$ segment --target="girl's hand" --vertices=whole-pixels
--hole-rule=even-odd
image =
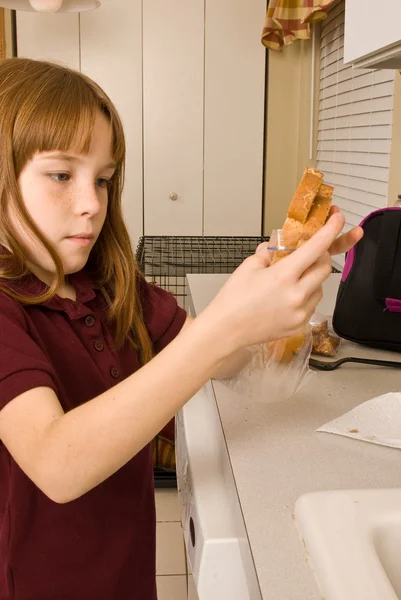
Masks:
[[[326,225],[301,247],[289,256],[268,268],[270,260],[266,244],[261,244],[255,254],[244,261],[229,279],[201,316],[208,319],[208,325],[212,326],[220,339],[227,343],[227,352],[232,352],[242,347],[290,336],[298,332],[309,320],[322,296],[322,285],[331,273],[331,260],[330,256],[336,239],[344,225],[344,217],[336,211],[331,216]],[[347,233],[340,244],[348,249],[356,242]]]
[[[339,237],[335,240],[329,249],[330,254],[333,255],[342,254],[348,252],[363,236],[363,229],[358,226],[352,228],[352,229]],[[339,213],[339,208],[335,205],[331,207],[330,215]]]

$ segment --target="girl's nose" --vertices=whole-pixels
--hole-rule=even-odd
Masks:
[[[79,196],[76,203],[76,212],[82,215],[94,216],[99,213],[101,205],[101,200],[99,194],[99,190],[96,185],[92,184],[85,187],[85,188],[80,191]]]

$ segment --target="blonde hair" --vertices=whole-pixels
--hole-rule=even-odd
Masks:
[[[87,77],[68,68],[47,62],[28,59],[13,58],[0,61],[0,236],[3,242],[10,250],[12,254],[1,255],[0,277],[3,281],[18,279],[29,273],[27,253],[18,241],[17,235],[8,217],[8,207],[11,203],[19,221],[44,247],[54,262],[56,274],[55,281],[45,293],[34,298],[19,294],[6,286],[2,286],[3,291],[23,304],[36,304],[45,302],[54,296],[64,277],[61,260],[52,246],[38,229],[25,208],[18,185],[18,178],[25,165],[36,153],[56,150],[83,153],[89,152],[92,131],[97,111],[101,111],[109,120],[113,134],[113,153],[117,166],[110,183],[107,216],[101,233],[90,255],[87,266],[109,303],[109,317],[115,324],[116,342],[120,347],[128,337],[137,349],[142,365],[152,358],[152,345],[144,323],[138,289],[140,276],[122,214],[121,197],[124,175],[125,153],[125,141],[121,121],[112,102],[99,86]]]

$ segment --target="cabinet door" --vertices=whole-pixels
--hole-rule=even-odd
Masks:
[[[81,71],[95,80],[105,91],[117,107],[124,126],[127,148],[125,185],[123,195],[123,208],[125,218],[134,246],[143,232],[142,151],[142,29],[141,25],[142,17],[141,0],[103,0],[100,9],[81,13]]]
[[[349,63],[390,46],[401,41],[401,0],[387,0],[381,4],[374,0],[345,0],[345,29],[344,52],[344,63]]]
[[[146,235],[200,235],[202,231],[203,163],[203,97],[204,45],[204,0],[143,0],[143,90],[144,140],[144,229]]]
[[[77,13],[46,14],[31,12],[17,11],[17,49],[19,57],[46,60],[62,63],[72,68],[79,69],[80,62],[79,43],[79,17]]]
[[[265,101],[265,61],[266,51],[261,42],[261,28],[265,17],[266,0],[254,0],[250,2],[242,0],[206,0],[205,47],[205,127],[204,202],[204,235],[261,235],[262,224],[263,150]]]

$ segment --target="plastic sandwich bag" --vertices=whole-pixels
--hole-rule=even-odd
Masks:
[[[311,319],[311,323],[306,326],[295,336],[252,346],[247,348],[247,363],[237,375],[223,382],[232,389],[252,400],[265,403],[272,403],[290,398],[298,391],[311,372],[309,368],[309,359],[311,354],[313,341],[312,328],[314,315]],[[293,252],[299,244],[299,237],[292,232],[281,230],[273,230],[267,248],[271,255],[272,262],[278,258],[283,258]]]
[[[297,335],[292,337],[252,346],[246,349],[249,355],[247,363],[240,372],[230,379],[222,381],[228,387],[254,401],[266,403],[272,403],[288,399],[298,391],[310,371],[308,365],[312,347],[312,337],[311,328],[309,325]]]

